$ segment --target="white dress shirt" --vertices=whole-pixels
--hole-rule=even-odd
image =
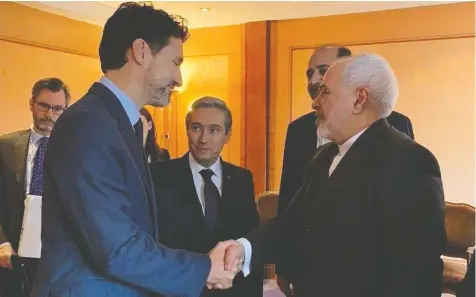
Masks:
[[[31,180],[32,174],[32,170],[34,163],[34,158],[36,153],[38,149],[38,141],[44,136],[36,132],[32,125],[29,141],[26,164],[25,177],[25,188],[26,194],[29,194]]]
[[[354,135],[341,145],[337,146],[339,147],[339,152],[333,160],[329,169],[329,176],[331,175],[339,163],[350,148],[360,136],[364,133],[367,128],[365,128],[365,129]]]
[[[354,135],[341,145],[339,145],[339,153],[334,159],[329,169],[329,174],[330,176],[344,156],[359,137],[364,133],[367,128]],[[243,245],[245,253],[243,267],[242,271],[245,277],[250,273],[250,262],[252,254],[252,248],[250,242],[245,238],[241,238],[237,240]],[[318,147],[319,145],[319,139],[324,140],[318,136]]]
[[[219,157],[216,162],[208,168],[204,167],[197,162],[194,158],[190,152],[189,154],[189,162],[194,182],[195,187],[200,203],[202,207],[202,211],[205,215],[205,204],[204,189],[205,183],[200,171],[204,169],[210,169],[215,173],[211,178],[213,182],[217,188],[221,197],[222,193],[222,170],[221,161]]]

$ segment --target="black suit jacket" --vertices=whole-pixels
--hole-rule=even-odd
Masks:
[[[33,296],[38,297],[68,296],[73,297],[104,297],[108,296],[137,297],[149,296],[154,293],[170,296],[199,296],[210,272],[210,259],[206,255],[170,249],[158,243],[157,221],[154,192],[141,139],[137,139],[127,114],[117,97],[102,84],[96,82],[85,96],[66,110],[57,121],[51,135],[44,159],[44,181],[42,214],[42,259],[39,266]]]
[[[279,198],[279,204],[278,213],[283,213],[299,188],[301,184],[306,164],[316,151],[317,141],[316,125],[315,123],[317,118],[314,111],[300,117],[289,124],[285,142],[281,180]],[[399,131],[407,135],[414,140],[414,136],[411,122],[407,116],[393,111],[387,119],[388,123]]]
[[[345,296],[360,297],[440,297],[443,265],[440,258],[446,242],[444,219],[444,198],[439,165],[431,152],[393,128],[384,119],[376,122],[361,135],[342,159],[330,177],[328,169],[333,158],[330,154],[332,144],[327,144],[320,149],[308,166],[302,186],[285,212],[247,236],[252,246],[252,265],[268,262],[281,264],[278,268],[279,273],[293,282],[300,297],[316,296],[337,297]]]
[[[259,226],[259,218],[254,197],[254,188],[252,175],[249,171],[226,162],[222,161],[222,197],[216,231],[212,232],[207,230],[201,204],[197,195],[189,162],[189,156],[187,152],[183,157],[164,162],[158,162],[150,164],[152,178],[157,192],[156,196],[160,239],[161,243],[172,248],[183,249],[206,254],[213,249],[218,242],[230,239],[238,239]],[[223,291],[214,291],[212,296],[258,297],[263,295],[263,288],[262,269],[258,269],[245,279],[241,273],[237,275],[231,289]]]

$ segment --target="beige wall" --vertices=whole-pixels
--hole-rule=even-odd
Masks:
[[[0,134],[26,128],[30,126],[32,122],[31,114],[28,103],[31,96],[31,88],[36,81],[42,78],[50,76],[55,76],[63,80],[70,88],[73,102],[75,101],[87,91],[91,84],[101,76],[98,59],[31,46],[2,41],[0,42],[0,115],[2,122],[0,126]]]

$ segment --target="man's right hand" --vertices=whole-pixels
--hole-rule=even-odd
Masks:
[[[291,287],[291,282],[281,277],[277,276],[276,275],[277,284],[281,291],[288,297],[294,297],[294,291]]]
[[[211,270],[209,276],[207,280],[207,286],[210,290],[211,288],[222,289],[227,289],[231,287],[233,280],[235,276],[239,271],[238,267],[234,267],[233,269],[229,270],[225,270],[225,256],[227,248],[232,245],[237,244],[232,240],[227,241],[218,243],[215,247],[209,254],[211,261]]]
[[[11,245],[9,244],[1,247],[0,248],[0,267],[5,268],[11,269],[11,258],[10,260],[11,255],[15,254]]]

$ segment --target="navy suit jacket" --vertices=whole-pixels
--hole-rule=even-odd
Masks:
[[[314,111],[300,117],[289,124],[286,137],[284,152],[282,172],[280,188],[278,213],[283,213],[301,185],[304,174],[305,167],[307,163],[316,151],[317,141],[316,125],[315,123],[317,118]],[[412,124],[409,118],[404,115],[394,111],[390,115],[387,120],[390,125],[399,131],[405,134],[412,139],[414,139]]]
[[[153,188],[141,143],[136,139],[132,125],[117,97],[105,86],[96,82],[84,97],[65,111],[58,120],[51,135],[44,162],[44,183],[42,217],[42,256],[35,285],[33,296],[38,297],[54,296],[91,297],[113,296],[130,297],[150,296],[154,293],[166,296],[199,296],[208,276],[211,264],[208,255],[170,249],[158,243],[157,221]]]

